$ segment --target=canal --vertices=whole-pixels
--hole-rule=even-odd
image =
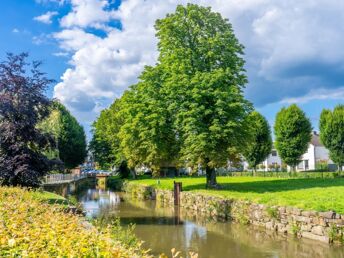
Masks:
[[[297,239],[290,235],[287,237],[270,231],[266,231],[252,226],[246,226],[235,223],[223,222],[214,222],[214,219],[188,215],[187,211],[176,208],[164,207],[160,207],[153,201],[140,201],[131,199],[123,193],[117,192],[93,185],[89,185],[87,188],[74,194],[76,199],[81,203],[86,215],[91,218],[99,218],[111,220],[119,217],[123,226],[134,224],[136,225],[134,231],[138,238],[144,241],[144,247],[152,249],[152,254],[159,254],[164,253],[169,255],[172,247],[183,252],[183,257],[187,257],[190,251],[198,253],[200,258],[225,257],[237,258],[282,257],[290,257],[335,258],[344,257],[344,251],[343,247],[337,246],[332,246],[306,239]]]

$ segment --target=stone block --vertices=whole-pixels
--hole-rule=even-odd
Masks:
[[[312,233],[316,235],[323,236],[324,234],[324,227],[320,226],[313,226],[311,230]]]
[[[335,218],[336,217],[336,213],[332,211],[328,211],[326,212],[319,212],[319,216],[324,218],[331,219]]]
[[[306,231],[310,232],[312,228],[313,227],[309,224],[302,224],[301,227],[301,231]]]
[[[294,216],[294,220],[300,222],[309,223],[311,222],[311,218],[304,216]]]
[[[288,214],[292,214],[293,210],[293,207],[286,207],[286,213]]]
[[[280,214],[282,214],[286,213],[286,208],[284,207],[279,207],[278,210]]]
[[[273,226],[275,225],[273,221],[270,221],[265,223],[265,228],[271,230],[272,230],[276,227]]]
[[[292,214],[295,215],[296,215],[300,216],[302,211],[301,209],[297,208],[293,208],[292,210]]]
[[[325,236],[322,236],[316,235],[310,232],[302,232],[301,235],[302,237],[314,240],[320,241],[325,243],[329,243],[330,241],[329,237]]]

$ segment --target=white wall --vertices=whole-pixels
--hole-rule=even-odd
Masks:
[[[307,170],[314,170],[315,168],[315,147],[313,144],[309,144],[307,151],[305,154],[303,154],[301,163],[297,166],[297,170],[299,171],[306,170],[305,164],[305,160],[308,160],[308,166]]]

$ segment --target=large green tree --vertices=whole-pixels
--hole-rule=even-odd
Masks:
[[[330,154],[330,158],[338,165],[338,170],[341,171],[344,164],[344,105],[337,105],[333,111],[326,109],[323,110],[320,117],[319,127],[320,131],[320,138],[325,147],[329,150]]]
[[[121,148],[130,168],[140,165],[145,165],[153,170],[153,175],[158,175],[162,167],[176,166],[176,158],[178,154],[178,143],[173,126],[172,116],[168,110],[167,99],[161,79],[165,75],[160,72],[159,67],[146,67],[140,78],[140,82],[131,87],[130,91],[126,92],[122,98],[123,104],[123,108],[120,115],[125,118],[125,122],[120,131]]]
[[[250,139],[244,149],[243,154],[250,167],[253,167],[255,171],[258,164],[265,160],[271,151],[272,147],[272,142],[270,126],[264,116],[262,116],[258,111],[254,111],[247,117],[247,122],[250,127]]]
[[[247,129],[244,122],[247,115],[251,110],[251,104],[245,99],[242,92],[247,81],[244,68],[243,47],[238,41],[234,34],[231,24],[218,13],[214,12],[211,9],[192,4],[185,6],[178,5],[175,13],[167,15],[167,17],[156,22],[157,36],[159,40],[158,48],[160,52],[158,66],[163,72],[163,90],[167,95],[168,110],[173,118],[174,126],[181,144],[179,157],[181,161],[192,167],[199,166],[206,170],[207,186],[212,187],[217,186],[215,168],[221,166],[226,165],[231,149],[239,149],[245,141]]]
[[[275,138],[275,142],[276,148],[282,160],[287,164],[292,167],[293,171],[295,171],[297,165],[300,161],[301,156],[307,151],[308,147],[311,137],[312,127],[310,121],[306,116],[304,112],[295,104],[293,104],[286,108],[283,108],[277,113],[274,128]]]
[[[112,105],[108,108],[103,110],[97,120],[93,123],[92,127],[93,137],[90,143],[89,147],[94,156],[95,160],[99,164],[101,168],[106,169],[110,169],[114,166],[119,166],[125,158],[122,154],[120,147],[119,131],[123,124],[123,118],[120,113],[120,111],[122,108],[121,103],[123,102],[122,99],[116,99]]]
[[[87,146],[85,133],[83,128],[78,122],[65,107],[59,101],[54,101],[51,107],[51,111],[49,117],[44,120],[39,126],[41,128],[45,131],[53,135],[55,139],[57,145],[56,149],[49,150],[50,155],[55,155],[62,161],[63,161],[66,168],[73,168],[83,163],[87,154]]]
[[[244,69],[243,48],[234,35],[231,24],[209,8],[189,4],[185,6],[178,6],[176,12],[156,22],[159,56],[157,64],[153,66],[147,66],[139,78],[139,82],[129,88],[120,99],[120,110],[110,110],[111,115],[106,113],[100,116],[94,127],[100,127],[95,132],[95,138],[99,138],[98,143],[102,143],[105,151],[103,157],[113,159],[119,155],[125,158],[130,168],[142,165],[149,167],[157,174],[162,167],[180,166],[201,167],[206,170],[208,187],[217,186],[215,168],[227,164],[229,158],[236,156],[247,141],[248,127],[244,120],[252,109],[251,104],[243,97],[243,90],[247,80]],[[115,131],[108,130],[109,124],[116,123],[118,127]],[[117,140],[118,145],[112,143],[113,138]],[[122,119],[121,123],[116,122],[118,117]],[[106,118],[114,115],[115,119]]]

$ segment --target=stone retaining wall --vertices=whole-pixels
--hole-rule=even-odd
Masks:
[[[288,207],[274,206],[270,207],[260,204],[255,204],[250,202],[205,195],[201,193],[187,192],[181,192],[180,198],[181,207],[195,213],[201,213],[214,219],[233,220],[243,224],[250,224],[258,226],[284,234],[292,234],[296,236],[320,241],[327,243],[336,242],[340,243],[344,242],[344,216],[331,211],[325,212],[307,211],[293,207]],[[173,191],[167,190],[162,190],[129,182],[125,182],[123,186],[124,191],[131,194],[134,198],[145,199],[153,199],[162,204],[169,206],[174,206]]]

